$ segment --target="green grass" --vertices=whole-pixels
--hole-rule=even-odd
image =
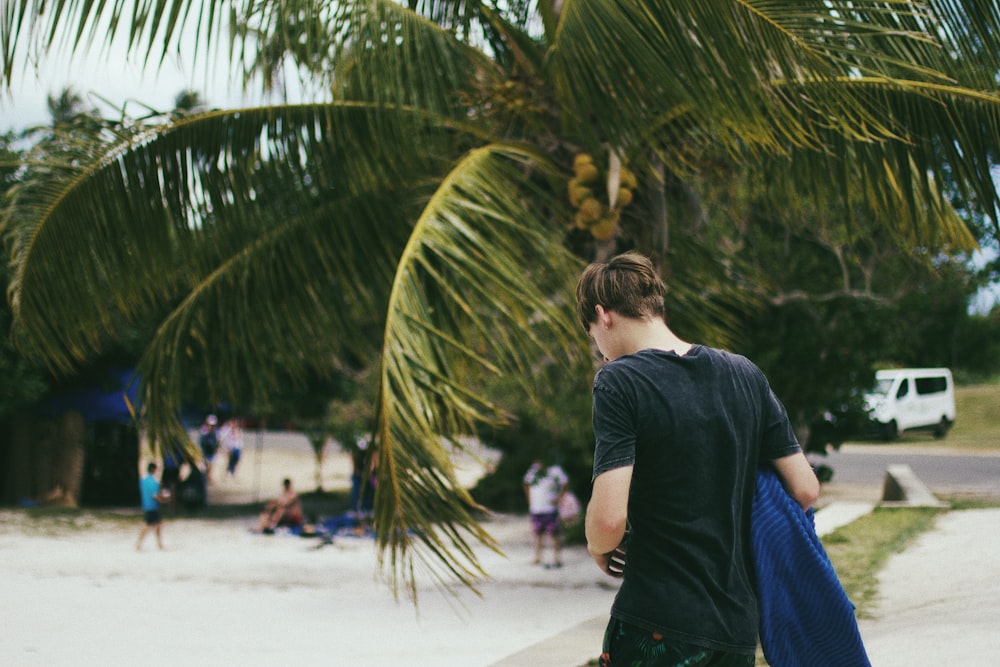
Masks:
[[[979,449],[1000,449],[1000,414],[997,409],[1000,404],[1000,382],[989,384],[983,384],[960,386],[956,387],[956,420],[954,426],[946,437],[939,443],[958,448]]]
[[[878,575],[890,557],[903,551],[921,534],[932,528],[936,517],[945,510],[930,508],[899,508],[877,508],[871,513],[823,537],[822,541],[848,597],[856,605],[858,618],[871,618],[878,601]]]

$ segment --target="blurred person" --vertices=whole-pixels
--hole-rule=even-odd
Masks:
[[[176,512],[180,486],[180,471],[183,460],[183,443],[177,442],[174,446],[166,449],[162,455],[163,468],[160,479],[161,491],[168,499],[165,503],[170,514]]]
[[[218,425],[218,418],[213,414],[209,414],[206,418],[199,431],[199,446],[202,452],[204,463],[204,472],[207,483],[212,481],[212,468],[214,460],[219,448]]]
[[[534,564],[543,564],[543,542],[546,535],[550,540],[553,553],[552,563],[544,566],[562,567],[560,552],[561,542],[561,520],[559,512],[559,503],[567,492],[568,486],[568,477],[559,465],[544,465],[541,459],[536,459],[523,477],[523,485],[529,508],[529,518],[535,543]]]
[[[181,480],[178,487],[180,495],[179,502],[185,511],[190,513],[201,511],[207,508],[207,482],[199,461],[189,459],[182,465]]]
[[[301,525],[304,519],[301,500],[294,490],[290,478],[285,478],[282,483],[283,490],[280,496],[268,503],[259,518],[258,530],[263,533],[273,533],[276,528],[280,526],[296,527]]]
[[[143,542],[147,534],[151,531],[155,532],[158,547],[163,550],[162,533],[162,520],[159,509],[160,503],[169,500],[169,495],[161,491],[160,483],[155,476],[158,464],[150,462],[147,467],[147,473],[139,482],[140,496],[144,522],[138,538],[136,550],[141,550]]]
[[[238,419],[233,418],[225,421],[218,429],[218,435],[220,446],[227,455],[227,468],[226,473],[227,477],[235,477],[236,470],[240,461],[243,447],[243,443],[242,422]]]

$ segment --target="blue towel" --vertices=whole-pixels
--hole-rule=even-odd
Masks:
[[[758,473],[752,511],[751,532],[760,616],[760,638],[765,658],[772,667],[871,667],[858,628],[853,605],[848,598],[816,533],[812,509],[805,511],[786,492],[774,470],[762,467]]]

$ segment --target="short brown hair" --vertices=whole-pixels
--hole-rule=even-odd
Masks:
[[[580,321],[585,330],[597,319],[596,306],[601,305],[605,310],[614,311],[623,316],[638,319],[649,317],[663,319],[665,314],[664,296],[665,287],[648,257],[635,252],[628,252],[615,256],[605,263],[593,263],[586,268],[578,280],[576,291],[577,308]]]

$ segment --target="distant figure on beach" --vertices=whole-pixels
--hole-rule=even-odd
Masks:
[[[160,503],[168,500],[168,496],[161,492],[160,482],[155,476],[157,464],[152,462],[147,465],[147,474],[141,479],[139,484],[141,503],[143,514],[143,526],[140,532],[136,547],[137,551],[141,550],[144,539],[151,530],[155,531],[158,547],[163,550],[162,535],[162,522],[159,509]]]
[[[373,511],[374,501],[374,490],[376,483],[376,475],[377,455],[369,434],[357,439],[355,446],[351,449],[352,465],[350,506],[349,511],[356,513],[360,520],[366,521],[370,519]]]
[[[207,482],[211,482],[211,473],[213,462],[219,447],[219,439],[217,430],[218,420],[214,414],[209,414],[200,429],[199,434],[199,445],[203,455],[205,466],[205,476]]]
[[[286,478],[283,481],[283,492],[279,497],[269,502],[265,507],[264,512],[260,515],[258,528],[261,533],[272,533],[279,526],[295,527],[303,524],[303,515],[301,501],[298,495],[294,490],[290,479]]]
[[[221,448],[227,453],[227,477],[235,477],[236,470],[240,460],[243,444],[242,424],[240,419],[232,418],[225,421],[218,429],[218,437]]]
[[[162,453],[163,469],[160,480],[162,494],[168,498],[166,509],[171,513],[176,512],[180,483],[180,469],[183,462],[181,451],[183,444],[179,442]]]
[[[180,496],[179,503],[186,512],[197,512],[207,508],[207,484],[205,475],[202,471],[198,461],[188,460],[183,467],[182,477],[178,487]]]
[[[535,564],[542,564],[544,536],[548,535],[552,545],[553,559],[551,566],[562,567],[560,552],[561,520],[559,514],[559,503],[568,488],[568,477],[559,465],[544,465],[541,459],[536,459],[525,475],[523,481],[525,493],[528,501],[531,527],[535,540]]]

